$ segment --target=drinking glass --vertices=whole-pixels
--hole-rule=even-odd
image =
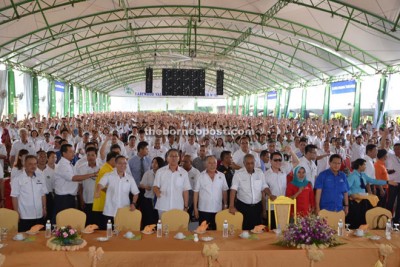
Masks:
[[[114,224],[114,228],[113,233],[117,238],[120,232],[120,230],[117,224]]]
[[[168,224],[164,224],[163,227],[165,237],[168,237],[169,233],[169,229]]]
[[[230,224],[229,227],[229,232],[228,232],[230,236],[234,236],[235,234],[235,229],[233,224]]]
[[[0,231],[0,240],[2,243],[6,243],[5,242],[7,239],[8,229],[6,228],[1,228]]]
[[[350,232],[351,231],[349,227],[350,227],[350,224],[346,223],[348,224],[345,224],[346,230],[348,232]]]
[[[399,232],[400,231],[398,227],[399,227],[399,223],[394,223],[394,225],[393,223],[394,227],[393,231],[395,232]]]

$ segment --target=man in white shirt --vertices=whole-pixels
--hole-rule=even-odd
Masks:
[[[27,155],[25,159],[25,171],[12,179],[11,184],[11,198],[12,196],[13,210],[18,211],[19,217],[18,232],[24,232],[29,230],[33,226],[37,224],[44,224],[44,219],[46,216],[46,197],[47,191],[45,182],[42,175],[36,176],[35,172],[37,167],[37,160],[35,155]]]
[[[157,202],[155,206],[159,213],[159,218],[161,218],[162,213],[169,210],[174,209],[180,209],[188,212],[189,189],[190,191],[191,189],[188,173],[182,168],[178,166],[179,158],[179,151],[174,149],[170,149],[168,153],[167,159],[168,165],[162,168],[157,171],[153,187],[154,192],[157,197]]]
[[[105,188],[107,192],[103,214],[107,220],[109,219],[113,221],[118,209],[124,207],[130,207],[131,212],[136,209],[136,204],[139,195],[139,191],[135,181],[131,175],[126,172],[128,163],[124,156],[117,156],[115,160],[116,167],[112,172],[105,174],[98,184],[95,195],[96,198],[100,197],[100,191]],[[129,193],[133,193],[133,199],[131,204],[129,197]]]
[[[77,175],[70,161],[74,158],[74,150],[72,145],[68,144],[62,145],[60,150],[61,154],[61,158],[56,166],[55,171],[55,199],[54,197],[55,205],[55,212],[54,216],[56,216],[58,212],[70,208],[76,208],[76,197],[78,189],[79,182],[88,179],[92,177],[97,176],[97,172],[90,173],[82,175]]]
[[[175,141],[175,135],[169,134],[168,135],[168,139],[163,145],[167,150],[168,151],[170,149],[177,149],[179,148],[179,144],[176,142]]]
[[[192,161],[192,160],[190,155],[186,155],[182,158],[181,162],[182,166],[188,173],[188,175],[190,183],[192,190],[189,190],[189,200],[188,205],[189,207],[188,212],[190,216],[192,216],[193,210],[193,194],[194,196],[193,190],[200,174],[200,171],[194,167],[193,168]]]
[[[200,174],[193,189],[194,193],[194,214],[195,218],[199,220],[199,222],[207,221],[209,230],[216,230],[215,216],[217,212],[228,208],[227,201],[227,190],[229,189],[224,175],[223,173],[217,171],[217,159],[213,156],[207,156],[206,163],[206,170]]]
[[[232,157],[234,162],[233,167],[236,171],[244,166],[244,162],[243,160],[246,154],[250,154],[254,156],[255,160],[255,166],[256,168],[260,168],[260,164],[259,157],[257,153],[250,150],[249,145],[250,141],[248,137],[247,136],[243,136],[240,140],[240,149],[239,149],[234,153]]]
[[[156,157],[160,157],[163,159],[165,159],[165,156],[167,152],[167,149],[163,146],[161,146],[161,139],[160,137],[156,137],[154,142],[154,146],[152,146],[149,150],[149,157],[151,161]]]
[[[320,150],[317,157],[317,176],[323,171],[324,171],[330,167],[329,162],[329,158],[331,154],[329,140],[325,140],[323,144],[323,150]]]
[[[342,139],[340,138],[334,138],[336,139],[332,140],[332,145],[333,145],[331,149],[331,153],[333,154],[337,154],[341,156],[343,161],[345,161],[347,156],[346,153],[345,149],[342,146]]]
[[[128,145],[125,146],[125,149],[127,154],[128,160],[130,159],[137,154],[136,141],[136,136],[131,134],[131,135],[128,136]]]
[[[352,144],[351,149],[351,162],[352,162],[359,158],[364,159],[365,155],[365,147],[362,143],[362,136],[360,135],[355,138],[355,142]]]
[[[273,199],[276,199],[271,193],[266,183],[265,182],[264,175],[261,169],[255,168],[255,159],[253,155],[249,154],[244,156],[243,163],[245,167],[235,172],[233,177],[230,195],[230,213],[235,214],[236,210],[243,214],[243,221],[242,230],[250,230],[254,228],[254,226],[261,224],[263,194],[266,194]],[[237,200],[235,200],[237,194]]]
[[[95,187],[96,176],[93,176],[90,178],[82,181],[79,185],[78,191],[79,201],[81,208],[85,213],[87,217],[86,218],[86,225],[95,223],[94,218],[93,212],[92,210]],[[87,161],[85,164],[79,166],[79,168],[75,168],[75,173],[78,175],[82,175],[89,174],[98,173],[101,166],[97,163],[97,149],[94,147],[88,147],[85,152],[86,157]]]
[[[364,173],[371,178],[375,179],[375,174],[374,159],[376,158],[378,150],[377,149],[376,145],[372,144],[368,144],[366,147],[366,154],[364,159],[366,160],[366,168],[364,172]]]
[[[200,149],[200,145],[197,143],[195,143],[195,136],[194,134],[190,134],[187,142],[183,144],[182,149],[182,156],[186,155],[186,154],[190,155],[194,160],[196,158]]]
[[[400,143],[396,143],[394,146],[394,154],[387,154],[388,156],[386,163],[387,168],[389,175],[389,180],[394,181],[400,184]],[[400,223],[400,186],[389,185],[388,196],[386,208],[394,213],[393,223]],[[394,207],[396,200],[397,198],[397,205],[394,211]]]
[[[317,157],[316,146],[311,144],[310,146],[310,144],[305,147],[305,152],[304,157],[302,157],[299,161],[299,166],[301,166],[305,169],[306,173],[306,176],[307,180],[311,182],[312,186],[314,186],[315,181],[317,174],[317,167],[315,163],[315,161]]]
[[[36,155],[36,151],[35,146],[32,142],[28,141],[28,133],[27,129],[23,128],[19,129],[20,140],[14,142],[11,149],[10,154],[10,163],[12,167],[14,164],[15,158],[18,154],[20,149],[24,149],[28,150],[30,155]]]

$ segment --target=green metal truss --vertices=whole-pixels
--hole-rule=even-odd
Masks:
[[[70,44],[74,43],[75,49],[60,54],[33,67],[38,71],[49,72],[62,78],[75,68],[85,68],[94,70],[102,56],[110,56],[112,52],[117,52],[118,44],[123,49],[129,45],[133,46],[136,51],[136,57],[142,58],[138,62],[143,68],[145,63],[144,58],[160,42],[170,42],[173,46],[173,53],[184,51],[182,36],[188,27],[188,21],[198,14],[199,6],[163,6],[130,8],[122,0],[121,9],[98,13],[53,24],[37,30],[3,44],[0,48],[0,58],[18,63],[24,63],[38,56]],[[197,24],[197,30],[213,29],[236,34],[237,38],[197,34],[199,53],[210,52],[204,48],[212,45],[218,49],[215,54],[221,54],[226,53],[252,63],[258,76],[265,72],[264,67],[269,67],[270,76],[277,76],[285,82],[293,84],[305,73],[309,73],[320,81],[328,79],[330,75],[314,67],[296,57],[297,51],[301,51],[317,57],[331,64],[333,68],[342,69],[352,75],[362,74],[364,70],[357,66],[359,62],[375,71],[389,67],[376,58],[339,38],[324,33],[297,23],[273,17],[272,13],[261,14],[237,10],[214,7],[201,7],[201,22]],[[6,21],[1,19],[1,10],[8,12],[14,12],[12,16],[8,16],[9,20],[15,19],[18,13],[19,17],[29,15],[25,8],[25,13],[17,11],[25,4],[32,2],[31,13],[43,12],[52,8],[82,1],[42,1],[24,1],[0,9],[0,23]],[[256,38],[263,42],[272,41],[293,48],[294,53],[289,55],[269,48],[252,40]],[[142,31],[172,27],[183,29],[182,33],[173,34],[165,32],[159,33],[164,39],[145,34],[138,34]],[[340,47],[340,53],[358,62],[354,63],[328,50]],[[103,46],[100,50],[105,51],[107,42],[116,50],[98,53],[96,46]],[[246,30],[257,25],[262,27],[253,28],[248,36],[235,45],[235,42],[245,35]],[[112,33],[125,33],[125,38],[112,38]],[[268,78],[263,81],[266,87],[275,87]],[[95,37],[102,41],[86,44],[88,40],[93,41]],[[279,5],[282,9],[288,1],[279,1]],[[358,12],[353,7],[354,17]],[[63,66],[65,61],[72,64]],[[33,2],[41,3],[41,8]],[[272,11],[279,12],[278,7]],[[56,73],[52,67],[59,69]],[[125,20],[125,26],[120,23]],[[285,36],[282,32],[290,33]],[[179,40],[181,46],[176,45]],[[311,82],[307,80],[299,83]],[[86,83],[82,86],[91,86]],[[104,37],[110,38],[103,41]]]

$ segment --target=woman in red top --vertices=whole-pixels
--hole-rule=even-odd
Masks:
[[[307,215],[315,209],[315,203],[314,194],[311,182],[306,179],[306,172],[304,168],[298,165],[293,171],[293,179],[287,186],[286,192],[286,196],[296,200],[297,210],[297,214],[303,216]]]

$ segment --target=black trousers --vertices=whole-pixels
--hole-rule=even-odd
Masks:
[[[208,225],[209,223],[208,230],[216,230],[216,226],[215,217],[216,213],[211,213],[207,212],[199,211],[199,223],[200,225],[203,221],[207,221]]]
[[[399,223],[400,217],[400,186],[395,186],[389,185],[388,196],[387,204],[386,208],[394,213],[394,216],[393,220],[395,223]],[[395,203],[397,197],[397,205],[395,211],[394,209],[394,205]]]
[[[84,210],[84,211],[86,215],[86,225],[92,224],[96,224],[95,223],[94,213],[92,209],[93,205],[92,203],[85,203]]]
[[[37,224],[41,224],[43,225],[45,224],[45,220],[44,218],[41,218],[37,219],[20,219],[18,225],[18,232],[25,232],[29,230],[30,230],[31,227]]]
[[[55,221],[53,221],[54,215],[54,197],[53,193],[49,193],[47,194],[46,195],[46,207],[47,215],[45,219],[47,220],[45,221],[50,220],[54,225]]]
[[[352,229],[358,229],[360,225],[365,224],[366,224],[365,214],[369,209],[373,208],[373,207],[368,200],[364,199],[359,202],[352,200],[349,201],[349,211],[346,217],[345,221],[349,224]]]
[[[145,226],[152,224],[157,224],[158,220],[158,211],[154,209],[153,203],[153,199],[144,197],[143,202],[142,200],[142,205],[141,209],[142,215],[141,229],[144,229]]]
[[[103,215],[102,211],[92,211],[93,218],[94,220],[94,224],[98,225],[99,229],[102,230],[106,230],[107,219],[106,216]]]
[[[267,212],[267,217],[265,223],[264,221],[265,225],[267,225],[270,230],[276,229],[275,214],[274,210],[271,210],[271,225],[268,225],[268,209]]]
[[[255,225],[260,225],[262,220],[262,205],[261,201],[255,204],[247,204],[237,199],[236,204],[236,209],[243,214],[243,224],[242,226],[243,230],[249,230],[253,229]]]
[[[385,189],[384,187],[385,194],[382,196],[381,197],[380,191],[378,186],[375,186],[375,190],[374,190],[376,195],[379,199],[378,205],[377,206],[379,207],[386,208],[386,205],[388,193],[388,189]]]
[[[59,212],[69,208],[76,208],[76,196],[72,195],[61,195],[55,194],[54,201],[54,220],[55,222],[55,218],[58,213]]]

